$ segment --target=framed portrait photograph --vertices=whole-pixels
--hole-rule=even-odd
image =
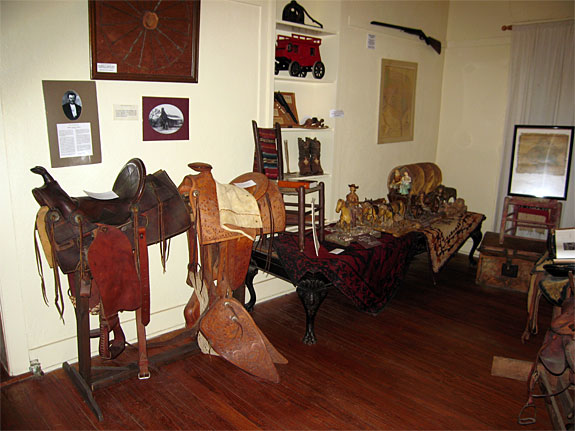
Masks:
[[[185,98],[143,97],[142,101],[143,129],[143,141],[189,140],[189,99]]]
[[[200,22],[200,0],[89,0],[89,12],[91,55],[91,79],[180,82],[198,83],[199,26]]]
[[[515,125],[513,149],[508,189],[508,195],[557,199],[565,200],[567,196],[573,147],[573,140],[574,126],[541,126]]]
[[[46,80],[42,82],[44,97],[51,164],[52,168],[101,163],[102,160],[96,85],[94,81],[52,81]]]
[[[414,140],[414,120],[417,71],[417,63],[386,59],[382,59],[378,133],[378,144],[410,141]]]

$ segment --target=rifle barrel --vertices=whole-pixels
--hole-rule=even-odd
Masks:
[[[392,28],[401,30],[409,32],[409,31],[413,32],[422,31],[420,30],[419,30],[407,27],[395,25],[393,24],[384,23],[376,21],[371,21],[371,24],[376,25]]]
[[[425,41],[427,45],[430,45],[439,55],[441,52],[441,42],[433,38],[429,37],[421,30],[392,24],[384,23],[376,21],[371,21],[370,24],[386,27],[397,29],[406,32],[406,33],[419,36],[419,38]]]

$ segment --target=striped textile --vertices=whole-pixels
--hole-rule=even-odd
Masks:
[[[278,179],[279,172],[278,171],[278,155],[276,145],[276,137],[274,129],[258,129],[259,138],[258,141],[261,150],[263,162],[263,169],[260,169],[256,156],[254,156],[254,171],[259,172],[263,172],[269,179]]]

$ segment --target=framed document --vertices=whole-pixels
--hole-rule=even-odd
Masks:
[[[52,168],[100,163],[102,159],[99,128],[99,123],[96,84],[92,81],[42,81],[45,105],[51,164]]]
[[[567,196],[567,189],[569,182],[571,160],[572,156],[574,127],[516,125],[514,134],[513,149],[508,189],[508,195],[539,197],[565,200]]]
[[[111,0],[89,0],[91,56],[91,79],[154,81],[198,83],[198,61],[200,10],[200,0]]]
[[[409,141],[414,140],[414,122],[417,69],[417,63],[386,59],[382,59],[378,135],[378,144],[382,144]]]

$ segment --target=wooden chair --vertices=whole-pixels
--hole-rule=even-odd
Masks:
[[[559,227],[561,217],[562,203],[553,199],[508,196],[505,198],[502,216],[499,242],[503,243],[506,236],[517,236],[517,230],[521,228],[534,229],[546,229],[548,235],[551,230]],[[547,241],[546,236],[541,241]]]
[[[299,250],[303,251],[305,244],[305,236],[306,228],[312,227],[312,217],[316,224],[319,239],[323,242],[325,235],[324,229],[325,223],[325,199],[324,182],[319,182],[317,186],[308,188],[302,186],[295,188],[279,188],[284,198],[284,203],[286,207],[286,226],[297,226]],[[270,180],[284,180],[283,157],[282,147],[281,128],[277,122],[273,128],[259,128],[256,121],[252,121],[255,149],[253,171],[265,174]],[[311,200],[315,196],[317,197],[313,205]],[[307,200],[309,194],[311,198]]]

